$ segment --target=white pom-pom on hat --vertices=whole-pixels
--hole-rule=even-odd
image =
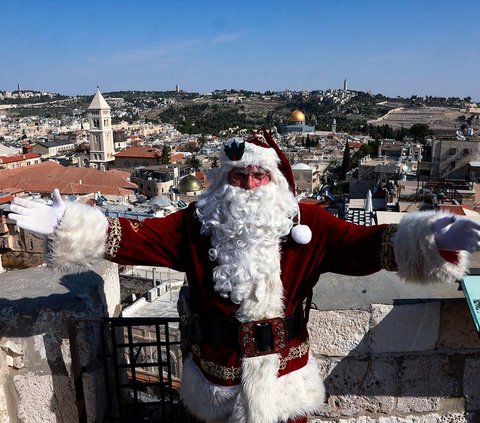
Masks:
[[[297,224],[292,228],[291,233],[293,239],[296,243],[304,245],[309,243],[311,241],[312,237],[312,232],[310,228],[306,225]]]
[[[309,243],[312,238],[312,232],[310,228],[306,225],[300,224],[300,208],[298,205],[297,220],[297,224],[293,227],[291,231],[291,235],[294,241],[298,244],[304,245]]]

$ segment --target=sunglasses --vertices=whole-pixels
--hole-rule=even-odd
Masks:
[[[249,172],[244,170],[236,169],[230,172],[229,175],[231,182],[239,183],[243,183],[247,181],[250,176],[251,176],[257,184],[261,183],[266,177],[270,177],[269,172],[260,169],[253,172]]]

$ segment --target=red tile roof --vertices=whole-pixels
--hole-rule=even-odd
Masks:
[[[41,157],[39,154],[35,153],[28,153],[26,154],[14,156],[0,156],[0,164],[4,164],[21,161],[29,159],[39,158]]]
[[[439,205],[439,210],[457,215],[461,215],[462,216],[466,215],[464,208],[466,206],[456,205],[441,205],[440,207]]]
[[[0,205],[3,204],[9,203],[15,198],[11,195],[7,195],[7,196],[0,197]]]
[[[181,160],[185,159],[185,154],[183,153],[172,153],[170,157],[170,161],[173,163],[179,160]]]
[[[357,141],[348,141],[349,147],[351,148],[355,148],[360,149],[362,147],[362,143]]]
[[[161,156],[161,151],[155,148],[143,146],[137,146],[135,147],[131,147],[121,151],[115,154],[115,157],[142,158],[155,158]]]
[[[128,174],[124,172],[114,171],[103,172],[95,169],[71,167],[65,167],[53,162],[48,161],[39,164],[26,167],[8,170],[9,169],[0,170],[0,187],[7,187],[28,192],[50,193],[54,188],[58,188],[62,194],[87,194],[98,191],[105,195],[125,195],[131,193],[138,187],[136,185],[127,180]]]

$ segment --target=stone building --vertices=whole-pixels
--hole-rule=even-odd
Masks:
[[[155,166],[161,164],[161,150],[151,147],[141,146],[127,148],[115,154],[115,158],[114,167],[118,169],[132,169],[141,166]]]
[[[313,169],[308,165],[304,163],[298,163],[294,165],[293,164],[292,168],[295,184],[297,191],[310,193],[313,192],[314,188],[318,187],[319,185],[318,177],[315,177]]]
[[[469,180],[471,169],[469,165],[470,162],[476,162],[480,161],[480,139],[471,137],[463,140],[459,140],[455,138],[446,138],[434,139],[432,143],[432,165],[431,174],[432,178],[445,179],[460,179]]]
[[[0,169],[13,169],[21,167],[29,166],[40,163],[41,161],[40,155],[35,153],[29,153],[16,156],[0,156]]]
[[[47,159],[51,157],[71,151],[75,150],[76,146],[75,142],[70,140],[65,141],[51,141],[39,142],[33,145],[31,149],[32,152],[41,155],[42,159]]]
[[[108,170],[111,166],[114,160],[114,145],[113,132],[111,122],[110,105],[105,101],[97,86],[97,90],[90,105],[87,110],[90,126],[89,134],[90,150],[90,167],[102,170]]]
[[[151,197],[170,192],[170,190],[178,185],[181,178],[191,174],[192,170],[190,166],[185,164],[170,164],[168,165],[162,165],[142,167],[134,169],[131,175],[131,181],[137,185],[139,193]]]

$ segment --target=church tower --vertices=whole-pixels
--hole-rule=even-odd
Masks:
[[[343,89],[344,91],[348,91],[348,85],[346,77],[344,80]]]
[[[110,107],[102,95],[97,86],[97,90],[91,103],[87,110],[90,126],[89,134],[90,150],[90,166],[102,170],[108,170],[114,159],[113,131],[111,125]]]

